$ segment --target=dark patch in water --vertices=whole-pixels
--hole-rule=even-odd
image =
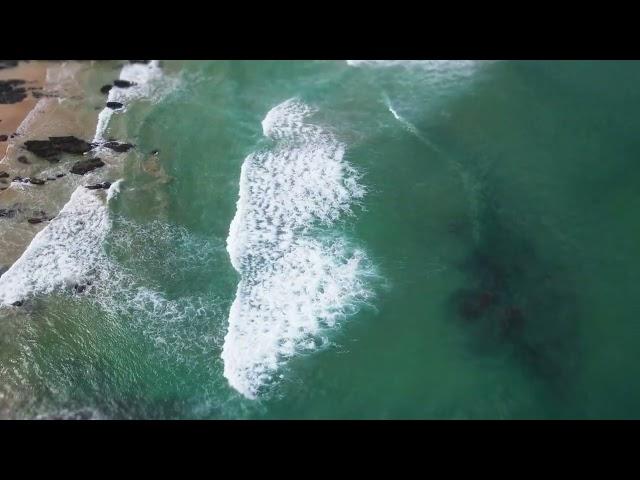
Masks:
[[[535,250],[531,242],[514,230],[506,227],[496,214],[491,214],[483,224],[483,239],[472,251],[468,258],[459,266],[468,278],[468,286],[453,293],[450,300],[456,316],[466,328],[473,333],[472,345],[478,353],[491,353],[505,347],[509,348],[515,357],[526,369],[546,382],[555,393],[562,394],[574,372],[577,343],[578,311],[576,298],[566,286],[574,284],[567,277],[566,273],[552,263],[544,260]]]

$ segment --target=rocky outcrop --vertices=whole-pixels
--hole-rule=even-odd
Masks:
[[[92,185],[86,186],[87,189],[92,190],[102,189],[107,190],[111,187],[111,183],[109,182],[103,182],[103,183]]]
[[[107,102],[105,106],[111,109],[119,109],[123,108],[124,105],[122,103],[118,102]]]
[[[7,80],[0,80],[0,104],[10,104],[19,103],[27,97],[27,92],[24,86],[26,80],[16,79],[11,79]]]
[[[32,140],[24,142],[24,148],[28,151],[39,157],[44,158],[52,162],[59,161],[56,156],[64,153],[77,155],[85,153],[89,151],[93,148],[91,144],[81,139],[71,136],[66,136],[62,137],[51,137],[47,140]]]
[[[121,143],[114,141],[110,141],[105,143],[104,142],[103,146],[112,150],[119,153],[123,153],[129,151],[132,147],[133,149],[134,145],[127,143]]]
[[[101,167],[106,164],[99,158],[91,158],[93,159],[88,159],[77,162],[71,168],[70,172],[77,175],[83,175],[89,172]]]

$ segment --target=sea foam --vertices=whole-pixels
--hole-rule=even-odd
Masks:
[[[107,102],[118,102],[123,104],[123,108],[118,110],[118,112],[124,112],[132,101],[144,98],[151,99],[155,96],[159,97],[161,92],[166,86],[160,81],[164,78],[163,73],[158,60],[153,60],[146,64],[135,63],[125,65],[120,72],[119,79],[133,82],[132,86],[125,88],[113,87],[109,92]],[[95,136],[93,142],[100,142],[105,140],[104,136],[110,120],[116,111],[106,106],[99,114]]]
[[[308,121],[314,109],[296,99],[290,99],[273,108],[262,122],[264,135],[276,142],[272,148],[250,154],[242,165],[236,215],[232,221],[227,242],[227,248],[232,264],[241,277],[229,315],[229,324],[223,347],[224,374],[231,386],[248,398],[255,398],[263,385],[270,383],[279,367],[289,358],[299,352],[312,350],[324,342],[324,332],[353,310],[370,295],[365,280],[369,263],[363,251],[351,248],[343,238],[312,236],[318,226],[330,227],[342,216],[351,213],[351,205],[365,195],[365,189],[358,183],[359,175],[344,159],[345,146],[327,130]]]
[[[0,279],[0,303],[8,305],[34,295],[51,293],[60,288],[71,286],[85,282],[92,277],[96,267],[101,263],[103,256],[102,243],[109,229],[110,224],[106,200],[104,192],[78,187],[72,195],[69,201],[55,218],[41,231],[34,238],[23,254]]]

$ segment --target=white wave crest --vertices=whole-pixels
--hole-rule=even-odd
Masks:
[[[345,240],[318,239],[311,236],[311,229],[319,225],[330,226],[350,210],[352,203],[363,197],[366,190],[358,183],[359,175],[344,159],[345,147],[330,132],[307,121],[314,110],[296,99],[290,99],[272,109],[262,123],[264,135],[278,141],[271,150],[254,153],[246,158],[241,169],[240,190],[236,214],[231,224],[227,245],[232,264],[241,276],[235,299],[229,313],[229,325],[223,348],[224,374],[231,386],[249,398],[256,398],[261,386],[269,382],[278,368],[296,352],[312,349],[322,342],[322,330],[336,325],[337,321],[357,308],[358,304],[370,295],[364,280],[368,263],[365,252],[350,248]]]

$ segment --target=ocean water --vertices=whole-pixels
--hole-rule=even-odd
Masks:
[[[521,61],[160,61],[113,70],[113,65],[100,66],[84,80],[88,92],[96,92],[110,75],[137,82],[133,90],[111,90],[109,100],[125,103],[123,111],[101,111],[94,140],[115,139],[137,145],[125,154],[102,153],[109,165],[89,179],[113,182],[108,191],[90,191],[74,184],[67,204],[0,281],[0,394],[0,418],[405,419],[630,418],[640,417],[640,330],[638,326],[640,270],[638,177],[640,62]],[[96,105],[105,99],[92,93],[88,99]],[[6,305],[24,297],[22,308]]]

